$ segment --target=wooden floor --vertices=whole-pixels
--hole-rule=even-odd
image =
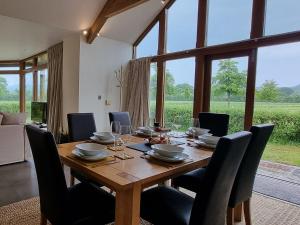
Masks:
[[[16,202],[38,196],[38,188],[36,175],[33,161],[29,160],[29,161],[18,163],[8,165],[0,166],[0,207],[11,203]],[[67,181],[69,181],[69,170],[65,168],[65,173],[67,177]]]

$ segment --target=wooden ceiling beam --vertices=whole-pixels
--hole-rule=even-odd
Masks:
[[[104,25],[106,23],[107,19],[111,17],[121,13],[127,10],[135,7],[149,0],[107,0],[107,1],[103,8],[96,19],[93,24],[90,28],[88,32],[87,41],[90,45],[97,36],[101,29]]]

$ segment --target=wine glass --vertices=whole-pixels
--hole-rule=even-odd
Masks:
[[[129,125],[121,125],[120,127],[119,134],[122,135],[121,138],[124,142],[125,144],[129,142],[131,138],[132,132],[132,127]]]
[[[193,137],[194,140],[196,135],[197,131],[197,127],[198,128],[200,127],[200,123],[198,118],[192,118],[190,123],[190,127],[189,130]]]
[[[121,126],[119,121],[112,121],[111,124],[111,130],[114,140],[114,148],[116,148],[116,142],[120,136],[120,126]]]
[[[174,137],[178,137],[182,136],[180,134],[180,129],[182,126],[182,121],[183,123],[182,117],[178,116],[177,115],[174,119],[173,126],[175,128]]]

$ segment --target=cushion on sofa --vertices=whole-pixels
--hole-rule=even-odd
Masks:
[[[14,125],[25,124],[26,122],[26,113],[9,113],[1,112],[1,113],[3,116],[2,120],[2,124],[0,125]]]

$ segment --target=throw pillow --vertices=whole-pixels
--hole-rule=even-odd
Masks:
[[[16,125],[25,124],[26,122],[26,113],[1,113],[3,114],[2,125]]]

